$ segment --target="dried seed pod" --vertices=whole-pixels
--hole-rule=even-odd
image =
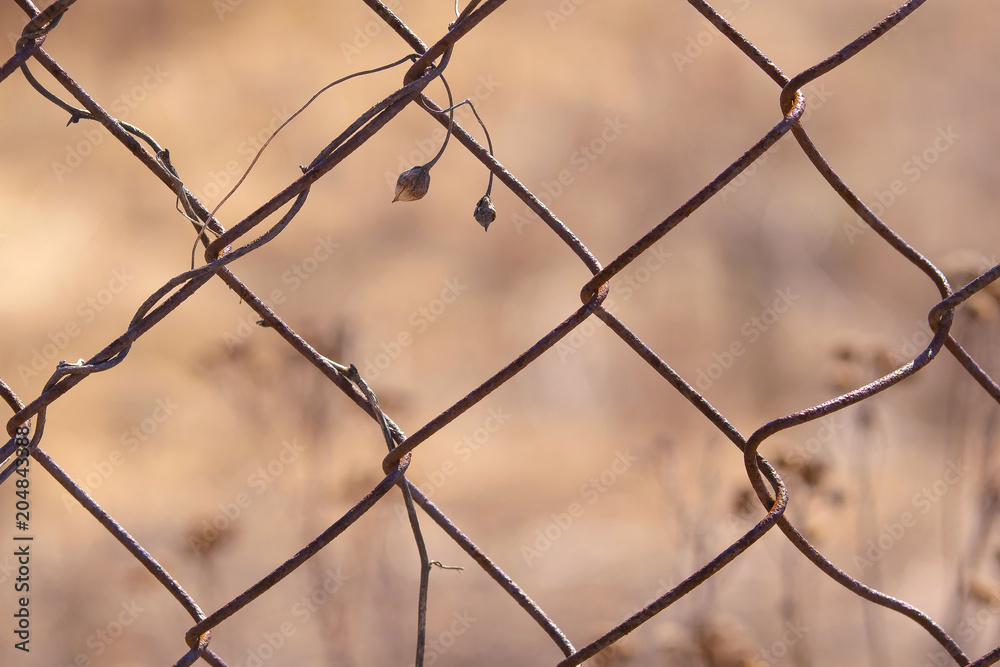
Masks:
[[[430,176],[429,169],[426,165],[414,167],[400,174],[397,181],[394,199],[391,201],[415,201],[424,197],[428,191],[430,182]]]
[[[490,224],[496,219],[497,211],[490,198],[489,195],[484,195],[477,203],[474,213],[475,220],[487,231]]]

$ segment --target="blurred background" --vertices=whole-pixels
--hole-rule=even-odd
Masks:
[[[763,517],[734,445],[605,327],[593,319],[417,449],[407,475],[549,614],[580,648],[691,574]],[[220,281],[212,281],[138,341],[122,365],[85,380],[50,407],[42,447],[177,579],[208,614],[242,592],[328,527],[379,481],[385,446],[376,424],[294,352]],[[387,412],[409,435],[478,386],[574,312],[590,272],[554,233],[498,182],[492,192],[499,216],[485,235],[472,216],[489,174],[457,141],[447,146],[423,201],[390,204],[397,174],[431,159],[440,145],[440,125],[413,105],[314,186],[304,209],[276,239],[230,267],[323,355],[357,365]],[[777,86],[685,2],[507,2],[458,43],[446,74],[457,101],[470,98],[490,130],[496,156],[606,264],[716,176],[780,120]],[[930,343],[927,312],[940,298],[931,282],[870,230],[824,182],[789,136],[614,279],[606,305],[747,437],[772,419],[824,402],[904,365]],[[761,449],[790,486],[789,518],[845,572],[932,615],[974,658],[1000,644],[1000,564],[995,521],[1000,495],[995,457],[997,407],[946,352],[914,377],[869,401],[769,438]],[[361,2],[91,2],[74,4],[43,46],[108,112],[147,131],[168,150],[187,187],[211,210],[229,191],[271,132],[325,84],[406,56],[407,46]],[[188,266],[194,236],[170,192],[96,122],[75,123],[15,74],[0,84],[0,375],[26,403],[36,397],[59,361],[89,358],[124,332],[141,302]],[[961,286],[998,262],[997,192],[998,12],[931,1],[869,49],[806,88],[805,129],[837,172],[895,231]],[[733,564],[594,660],[598,665],[947,664],[945,653],[913,622],[864,601],[824,576],[773,530]],[[408,665],[413,663],[419,561],[396,490],[306,565],[214,631],[211,647],[231,665]],[[32,651],[16,652],[4,627],[5,665],[170,665],[182,655],[190,617],[108,533],[36,464],[32,475]],[[556,664],[561,652],[499,587],[421,513],[430,558],[466,569],[431,572],[427,665]],[[790,77],[840,49],[895,8],[882,0],[771,2],[721,0],[715,5]],[[287,185],[351,121],[401,84],[402,68],[333,87],[280,133],[218,217],[229,228]],[[986,370],[996,373],[997,300],[983,292],[958,311],[953,332]],[[426,43],[434,43],[455,17],[450,0],[396,0],[391,6]],[[27,19],[14,3],[4,3],[0,22],[9,57]],[[15,606],[13,555],[0,558],[4,609]],[[4,526],[13,525],[14,487],[0,489]],[[461,110],[455,118],[482,142],[474,117]],[[36,63],[31,69],[51,91],[67,96]],[[426,90],[443,107],[445,91],[437,81]]]

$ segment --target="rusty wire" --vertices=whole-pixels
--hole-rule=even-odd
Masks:
[[[1000,647],[973,661],[939,624],[912,605],[869,587],[847,574],[822,554],[784,515],[789,499],[783,479],[759,451],[765,440],[782,430],[817,419],[867,399],[921,371],[945,348],[994,401],[1000,402],[1000,387],[949,332],[956,309],[1000,276],[999,264],[954,291],[940,270],[891,229],[840,178],[798,122],[807,105],[802,88],[855,56],[920,7],[926,0],[911,0],[828,58],[794,76],[788,76],[705,0],[687,1],[779,86],[780,118],[769,131],[698,192],[604,267],[570,228],[423,90],[446,69],[453,47],[507,0],[471,0],[441,38],[429,46],[380,0],[362,0],[414,53],[395,64],[411,61],[400,88],[372,106],[317,155],[300,176],[228,230],[188,190],[172,166],[169,153],[141,129],[115,119],[42,48],[45,39],[72,6],[74,0],[58,0],[41,11],[28,0],[14,0],[29,17],[12,56],[0,66],[0,82],[20,68],[40,93],[70,113],[70,122],[90,120],[100,123],[175,194],[205,248],[205,263],[171,279],[141,305],[125,332],[88,360],[75,364],[61,362],[39,395],[26,404],[0,378],[0,394],[14,413],[7,422],[8,441],[0,451],[4,463],[0,483],[12,475],[24,459],[13,459],[17,429],[35,419],[29,453],[172,594],[194,621],[184,637],[190,650],[174,663],[182,666],[201,660],[216,666],[227,663],[210,648],[211,631],[258,598],[331,542],[396,486],[402,491],[421,564],[415,664],[423,665],[428,578],[432,563],[425,550],[416,506],[421,509],[505,591],[551,639],[565,657],[559,667],[582,664],[702,584],[775,527],[820,570],[854,594],[913,620],[959,664],[983,666],[1000,661]],[[557,624],[405,475],[412,455],[419,445],[496,390],[587,320],[601,321],[743,452],[747,478],[767,515],[746,533],[661,597],[581,648],[576,648]],[[205,614],[181,585],[41,448],[47,408],[91,374],[111,370],[127,356],[131,345],[195,292],[214,278],[220,279],[292,347],[378,423],[389,451],[383,462],[384,478],[343,516],[262,579],[212,613]],[[444,127],[504,185],[546,224],[583,263],[593,276],[581,289],[582,306],[490,378],[407,437],[386,414],[356,368],[328,360],[293,330],[226,266],[270,241],[292,222],[305,201],[310,188],[414,101]],[[602,304],[609,292],[608,282],[715,195],[789,132],[830,187],[890,246],[929,279],[942,298],[927,314],[934,337],[928,347],[907,363],[876,380],[816,406],[770,421],[746,438],[693,387]],[[40,86],[26,67],[32,61],[46,70],[81,107],[73,107]],[[255,240],[246,235],[291,201],[292,207]]]

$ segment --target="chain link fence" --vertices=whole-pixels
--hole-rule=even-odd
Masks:
[[[0,392],[11,411],[1,479],[7,493],[18,493],[15,550],[28,568],[32,528],[31,501],[42,476],[51,477],[151,574],[191,619],[183,638],[188,650],[167,658],[174,664],[245,664],[215,647],[212,638],[262,603],[280,581],[302,575],[303,567],[394,494],[402,496],[402,514],[419,558],[412,609],[390,609],[397,618],[412,619],[414,664],[435,664],[471,623],[459,613],[442,624],[427,616],[434,589],[451,585],[448,570],[461,569],[435,559],[424,533],[433,525],[478,566],[564,656],[559,660],[524,654],[529,664],[628,664],[628,653],[616,650],[624,638],[724,572],[768,535],[780,535],[828,579],[866,603],[865,615],[878,606],[903,618],[943,652],[941,664],[988,665],[1000,660],[1000,647],[980,656],[967,654],[961,622],[967,606],[948,612],[959,621],[942,623],[913,605],[866,584],[822,553],[810,531],[790,521],[789,474],[807,499],[822,472],[806,447],[769,460],[763,453],[772,437],[810,422],[821,427],[842,410],[862,404],[931,366],[956,362],[992,401],[1000,401],[1000,388],[968,349],[989,349],[991,337],[968,346],[952,330],[963,309],[986,318],[1000,266],[971,264],[956,284],[881,218],[901,192],[894,186],[866,201],[835,171],[800,121],[825,100],[816,85],[884,39],[926,2],[909,0],[841,49],[798,73],[787,73],[737,29],[735,17],[701,0],[687,0],[716,32],[699,33],[673,55],[680,70],[692,64],[710,44],[724,37],[776,85],[780,110],[768,131],[666,218],[637,235],[618,240],[627,247],[603,263],[550,205],[575,176],[567,169],[533,193],[500,159],[486,130],[495,119],[456,99],[432,99],[425,90],[445,78],[450,62],[462,58],[461,44],[475,40],[507,0],[476,0],[454,8],[455,21],[428,42],[401,21],[396,4],[362,0],[374,14],[341,49],[349,63],[376,33],[392,31],[412,53],[401,60],[339,79],[312,98],[349,79],[390,69],[402,72],[402,84],[352,121],[279,191],[229,227],[215,215],[247,175],[240,168],[199,190],[184,182],[178,160],[153,135],[121,118],[137,96],[105,102],[42,48],[60,30],[72,30],[75,0],[59,0],[41,10],[26,0],[14,0],[28,18],[12,53],[0,67],[0,86],[23,75],[41,97],[65,111],[71,123],[87,124],[92,146],[111,135],[176,198],[176,207],[194,229],[191,267],[163,283],[138,308],[125,330],[88,359],[59,361],[38,396],[19,396],[9,378],[0,379]],[[196,599],[144,538],[132,534],[49,454],[45,442],[46,415],[93,376],[112,374],[167,316],[220,281],[255,313],[234,335],[261,327],[280,337],[295,354],[282,364],[312,366],[311,375],[335,387],[378,426],[386,449],[378,482],[359,489],[348,508],[321,532],[236,595],[226,592],[221,603]],[[429,440],[547,355],[575,354],[590,337],[613,335],[741,452],[745,479],[739,514],[747,521],[725,548],[703,554],[683,578],[662,586],[653,599],[626,618],[601,629],[566,631],[557,613],[548,613],[466,530],[435,504],[408,472]],[[344,170],[343,161],[360,151],[405,110],[419,110],[441,126],[411,165],[404,161],[394,195],[401,201],[422,199],[429,189],[450,188],[430,173],[451,139],[489,171],[487,191],[466,213],[482,226],[527,223],[535,215],[591,276],[577,285],[582,305],[460,399],[406,435],[393,419],[389,398],[379,402],[377,377],[387,366],[377,356],[356,365],[341,356],[344,342],[294,329],[281,315],[280,300],[251,289],[231,265],[274,242],[305,207],[312,188]],[[896,254],[890,268],[933,287],[940,299],[927,313],[928,334],[900,358],[861,358],[853,347],[840,350],[836,362],[877,370],[877,378],[843,377],[836,396],[769,421],[745,435],[705,396],[712,383],[798,298],[791,289],[778,290],[771,306],[746,324],[740,338],[715,356],[714,364],[692,375],[679,372],[665,360],[675,352],[647,344],[608,302],[671,258],[657,243],[709,202],[726,202],[768,158],[781,140],[786,152],[794,144],[845,207],[861,219],[849,228],[856,236],[873,232]],[[786,606],[787,629],[766,652],[724,660],[720,648],[733,633],[703,628],[697,638],[700,664],[773,664],[783,657],[794,664],[823,663],[805,654],[803,632]],[[960,576],[966,604],[977,595],[992,605],[1000,596],[977,586],[970,574],[984,557],[997,503],[988,483],[977,536]],[[582,513],[582,504],[570,503],[521,550],[529,565]],[[621,135],[625,122],[611,116],[575,158],[580,172]],[[912,525],[912,513],[889,523],[856,565],[876,571],[881,552]],[[635,462],[623,451],[579,494],[596,498]],[[458,280],[445,284],[439,297],[413,312],[413,327],[432,321],[464,289]],[[287,286],[302,284],[338,245],[319,238],[309,260],[290,269]],[[251,169],[271,142],[302,110],[277,114],[252,148]],[[492,412],[455,452],[476,450],[506,421],[503,411]],[[27,649],[31,641],[28,596],[20,596],[12,614],[16,648]],[[866,621],[870,654],[886,665],[885,616]],[[133,430],[129,442],[142,440],[174,409],[167,399]],[[283,637],[266,652],[251,650],[247,662],[282,664]],[[545,11],[554,30],[583,4],[564,2]],[[395,360],[410,343],[402,337],[382,346],[381,356]],[[955,141],[948,129],[933,137],[934,159]],[[861,474],[862,502],[870,501],[878,480]],[[494,188],[519,208],[513,215],[494,205]],[[152,65],[139,73],[144,86],[154,86],[162,74]],[[320,399],[302,408],[318,423],[327,407]],[[291,442],[276,460],[287,465],[299,455]],[[943,478],[948,485],[966,470],[956,463]],[[43,68],[59,88],[38,81],[32,71]],[[859,421],[863,433],[877,417],[874,408]],[[115,275],[107,288],[112,293],[131,279]],[[201,201],[206,196],[221,201],[212,210]],[[929,505],[942,498],[932,490],[923,500]],[[344,583],[327,577],[328,593]],[[971,418],[952,414],[957,429]],[[453,476],[457,471],[442,467],[436,476]],[[216,9],[224,14],[236,6],[225,2]],[[585,603],[585,610],[602,604],[596,598]],[[992,425],[997,410],[984,409]],[[100,297],[87,308],[100,310]]]

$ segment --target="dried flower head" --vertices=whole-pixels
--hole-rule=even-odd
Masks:
[[[489,195],[484,195],[477,203],[474,213],[475,220],[487,231],[490,224],[496,219],[497,211],[490,198]]]
[[[430,182],[430,175],[428,165],[414,167],[400,174],[397,181],[394,199],[391,201],[415,201],[424,197],[428,191]]]

